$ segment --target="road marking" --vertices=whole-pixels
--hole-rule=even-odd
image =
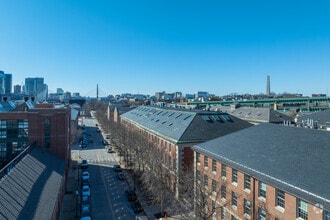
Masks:
[[[113,217],[113,219],[117,219],[115,217],[114,209],[113,211],[111,200],[110,199],[107,185],[105,183],[104,177],[101,167],[99,168],[102,175],[101,175],[104,187],[105,187],[107,199],[109,203],[109,208],[110,206],[111,213]]]

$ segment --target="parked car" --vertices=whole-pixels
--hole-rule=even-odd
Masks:
[[[85,160],[82,160],[81,164],[81,168],[84,169],[88,168],[88,164],[87,160],[83,159]]]
[[[109,145],[110,143],[106,140],[104,140],[101,142],[105,145]]]
[[[134,201],[136,202],[132,203],[132,206],[134,213],[138,214],[136,213],[142,213],[143,211],[143,209],[139,201]]]
[[[123,172],[118,172],[117,174],[117,178],[120,180],[125,180],[125,176]]]
[[[113,151],[111,146],[109,146],[106,148],[108,153],[112,153]]]
[[[89,186],[86,185],[82,187],[82,196],[90,196],[90,190]]]
[[[89,172],[85,171],[83,171],[81,177],[82,181],[89,181]]]
[[[81,217],[90,217],[90,212],[89,207],[82,207],[81,212]]]
[[[88,207],[89,209],[90,205],[89,196],[82,196],[81,203],[82,210],[84,207]]]
[[[121,165],[114,165],[113,167],[115,172],[122,172],[122,170],[120,166]]]
[[[88,185],[86,186],[90,186],[90,184],[89,179],[85,180],[82,180],[81,182],[81,186]]]
[[[134,190],[126,190],[126,192],[127,198],[129,202],[133,202],[137,200],[137,196]]]

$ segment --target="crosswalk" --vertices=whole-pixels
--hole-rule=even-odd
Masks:
[[[95,165],[99,164],[112,166],[118,163],[114,162],[116,161],[112,161],[114,160],[110,158],[99,158],[95,159],[87,159],[88,163],[91,164],[95,164]]]

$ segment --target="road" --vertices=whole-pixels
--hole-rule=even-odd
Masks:
[[[102,142],[103,138],[101,134],[97,132],[96,119],[88,118],[83,120],[86,132],[90,132],[93,142],[88,144],[88,147],[80,149],[78,145],[73,147],[72,153],[72,157],[76,157],[87,160],[89,165],[87,170],[90,174],[90,183],[91,191],[90,204],[91,208],[90,210],[92,219],[104,219],[115,220],[120,219],[131,220],[135,220],[135,215],[131,207],[131,203],[127,201],[125,192],[129,187],[127,181],[120,180],[117,178],[117,174],[113,169],[113,165],[118,163],[114,154],[107,152]]]

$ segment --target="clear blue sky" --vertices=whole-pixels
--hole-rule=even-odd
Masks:
[[[0,0],[0,70],[13,74],[13,84],[23,84],[26,77],[43,77],[51,92],[55,92],[57,88],[62,88],[66,91],[79,92],[85,96],[95,96],[97,83],[100,89],[100,95],[131,93],[153,94],[159,91],[173,92],[178,91],[191,94],[197,91],[207,91],[212,94],[223,95],[234,93],[244,93],[257,94],[266,92],[266,77],[270,74],[271,90],[277,93],[289,92],[307,95],[330,92],[330,1],[261,0],[257,1],[216,0],[212,1],[178,0],[56,0]]]

